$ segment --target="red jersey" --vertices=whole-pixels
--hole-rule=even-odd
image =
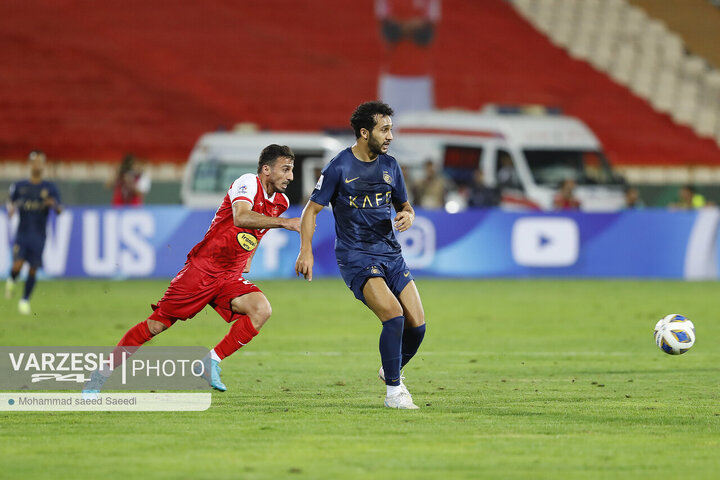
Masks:
[[[277,217],[287,210],[289,203],[287,197],[281,193],[276,193],[269,197],[256,174],[245,174],[235,180],[227,193],[202,241],[195,245],[188,255],[188,261],[192,262],[196,267],[210,274],[220,276],[241,276],[245,264],[268,229],[239,228],[234,225],[232,206],[236,201],[244,201],[252,205],[251,210],[269,217]]]
[[[142,195],[132,192],[125,184],[126,181],[131,179],[126,179],[125,176],[132,176],[132,182],[135,186],[140,179],[140,175],[129,172],[115,182],[111,204],[114,206],[134,206],[141,205],[143,200]]]
[[[569,198],[565,197],[558,193],[554,198],[553,202],[555,209],[564,210],[579,209],[581,206],[580,202],[575,198]]]

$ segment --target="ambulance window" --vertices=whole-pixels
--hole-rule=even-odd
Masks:
[[[584,170],[583,175],[586,183],[600,184],[607,183],[611,183],[612,177],[610,170],[606,166],[604,159],[598,152],[586,151],[588,152],[583,152],[583,164]]]
[[[204,162],[199,164],[195,170],[193,178],[193,186],[192,190],[196,192],[215,192],[217,182],[217,178],[219,174],[219,164],[215,162]]]
[[[558,185],[566,179],[573,179],[578,185],[609,184],[617,183],[607,160],[601,152],[597,151],[563,150],[524,150],[524,154],[536,183],[542,185]]]
[[[231,187],[233,181],[244,174],[256,172],[256,166],[249,164],[226,164],[213,159],[209,161],[200,163],[197,165],[193,179],[193,191],[199,193],[217,193],[225,191]]]
[[[471,182],[473,173],[479,167],[482,154],[483,148],[459,146],[446,146],[444,156],[444,173],[454,181],[459,184],[466,184]]]
[[[223,166],[218,187],[220,191],[228,190],[234,181],[241,176],[248,173],[257,173],[257,165],[247,164],[228,164]]]
[[[499,149],[496,152],[496,162],[495,162],[497,185],[501,188],[522,189],[514,162],[510,153],[505,150]]]

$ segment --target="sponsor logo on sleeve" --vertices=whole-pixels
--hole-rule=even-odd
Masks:
[[[324,175],[321,175],[318,180],[315,187],[316,190],[320,190],[321,189],[324,177]]]

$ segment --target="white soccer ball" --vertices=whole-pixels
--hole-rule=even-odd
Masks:
[[[684,316],[679,314],[670,314],[658,321],[654,330],[654,336],[657,346],[666,353],[672,355],[677,355],[685,353],[694,345],[696,337],[694,323]]]

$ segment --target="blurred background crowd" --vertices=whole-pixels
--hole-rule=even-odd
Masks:
[[[720,201],[720,52],[720,9],[710,0],[377,0],[373,2],[291,1],[240,2],[179,0],[173,3],[132,0],[118,4],[83,1],[60,2],[31,0],[3,4],[0,17],[0,184],[0,202],[12,181],[27,175],[26,155],[39,148],[48,154],[47,176],[57,183],[67,205],[179,204],[182,173],[194,143],[204,132],[244,130],[265,131],[346,132],[349,112],[360,102],[378,97],[392,105],[398,113],[430,109],[462,109],[476,111],[489,104],[538,105],[580,118],[597,135],[614,167],[624,176],[627,208],[656,207],[695,208]],[[407,176],[413,201],[426,209],[442,208],[451,202],[464,208],[497,206],[512,177],[491,185],[480,170],[461,182],[429,162]],[[558,186],[554,208],[583,208],[573,195],[575,186],[570,178]]]

